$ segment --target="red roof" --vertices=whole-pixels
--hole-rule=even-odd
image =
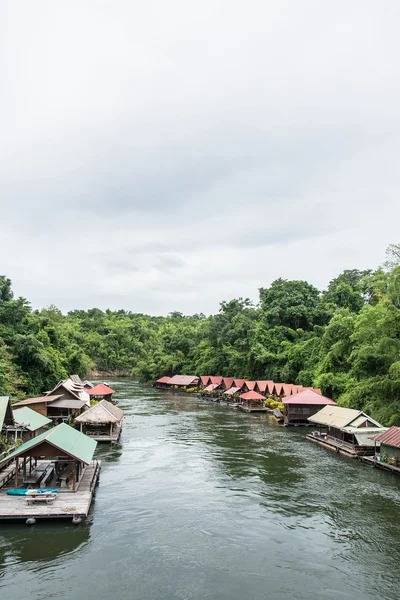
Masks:
[[[211,379],[211,377],[209,376],[200,376],[200,379],[203,385],[208,385],[208,384]]]
[[[223,380],[222,376],[211,376],[210,379],[211,379],[211,383],[214,384],[221,385]]]
[[[156,381],[156,383],[168,383],[170,381],[170,377],[169,376],[165,376],[161,378]]]
[[[253,390],[251,391],[250,391],[239,396],[243,399],[246,400],[265,400],[266,398]]]
[[[247,387],[248,387],[250,391],[254,390],[255,384],[256,386],[256,382],[254,381],[245,380],[245,383]]]
[[[313,390],[306,389],[298,393],[288,397],[282,399],[282,404],[312,405],[336,405],[336,402],[329,398],[323,396],[317,393]]]
[[[393,426],[383,433],[379,434],[373,438],[376,441],[393,447],[400,448],[400,427]]]
[[[227,390],[232,387],[234,380],[233,378],[223,378],[223,382],[226,387]]]
[[[256,382],[256,383],[260,392],[266,392],[269,384],[272,384],[273,387],[274,383],[274,382],[270,380],[260,380]]]
[[[231,387],[231,388],[224,392],[224,394],[228,395],[232,395],[238,392],[242,388],[235,387]]]
[[[267,384],[267,390],[269,394],[273,394],[274,392],[275,387],[275,383],[272,381],[268,381]]]
[[[211,384],[204,388],[204,391],[209,392],[211,392],[218,388],[220,386],[217,384]]]
[[[186,386],[193,384],[197,384],[199,378],[196,376],[191,375],[187,376],[183,375],[175,375],[170,379],[168,383],[171,385]]]
[[[284,396],[289,396],[293,393],[292,391],[292,387],[294,387],[290,384],[283,384],[283,393],[286,395]]]
[[[242,388],[245,382],[245,380],[243,379],[234,379],[234,386],[237,387]]]
[[[86,392],[91,396],[109,395],[114,393],[116,391],[104,384],[98,384]]]
[[[275,383],[275,387],[276,393],[277,395],[281,395],[283,392],[283,383]]]

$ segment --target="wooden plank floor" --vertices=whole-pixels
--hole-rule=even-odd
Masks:
[[[11,496],[6,494],[6,488],[0,490],[0,520],[21,519],[25,520],[30,517],[45,519],[60,518],[71,518],[77,516],[85,518],[88,514],[92,500],[95,487],[95,481],[90,490],[90,485],[95,474],[96,466],[101,461],[92,461],[92,463],[87,467],[76,492],[66,491],[59,491],[58,496],[52,504],[41,503],[33,504],[28,504],[26,496]],[[96,476],[98,478],[99,470]]]

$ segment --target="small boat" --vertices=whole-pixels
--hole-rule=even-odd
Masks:
[[[44,494],[55,493],[59,492],[57,488],[45,488],[37,489],[21,488],[18,488],[14,489],[8,489],[5,493],[9,495],[20,496],[33,495]]]

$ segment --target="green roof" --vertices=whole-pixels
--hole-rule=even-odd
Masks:
[[[62,423],[23,444],[5,458],[2,462],[8,461],[11,458],[15,458],[44,442],[47,442],[60,450],[76,459],[88,464],[92,458],[97,445],[97,442],[84,434],[63,423]]]
[[[0,396],[0,432],[4,424],[9,425],[13,425],[13,419],[11,407],[10,400],[8,396]]]
[[[48,418],[33,410],[26,406],[13,410],[14,420],[17,425],[24,425],[27,430],[31,431],[35,431],[51,423],[51,419]]]

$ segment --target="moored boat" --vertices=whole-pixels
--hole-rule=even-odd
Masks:
[[[21,488],[17,488],[13,489],[8,489],[5,494],[17,496],[34,495],[43,494],[56,493],[58,492],[58,488],[44,488],[38,489]]]

